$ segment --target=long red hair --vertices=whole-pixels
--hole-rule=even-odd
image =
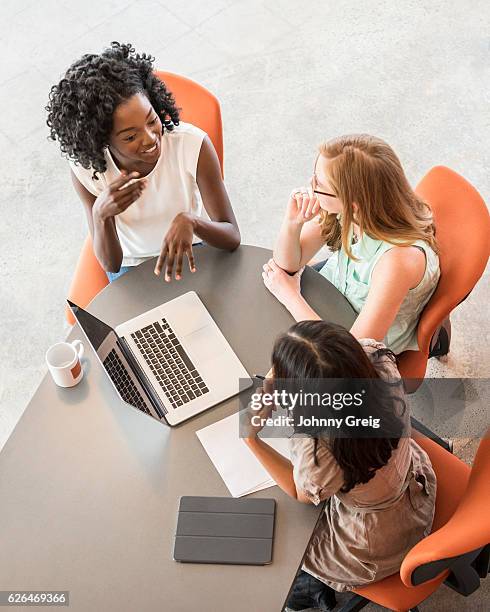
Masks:
[[[402,246],[409,246],[417,240],[424,240],[437,252],[432,214],[428,205],[416,195],[409,184],[397,155],[389,145],[379,138],[365,134],[358,134],[339,137],[322,143],[319,148],[320,164],[322,157],[329,160],[327,172],[333,191],[343,204],[342,218],[339,222],[336,214],[330,214],[322,210],[320,216],[323,235],[328,246],[333,250],[343,248],[349,257],[353,258],[349,241],[351,227],[354,222],[359,226],[361,231],[373,238]],[[353,203],[358,204],[355,212]]]

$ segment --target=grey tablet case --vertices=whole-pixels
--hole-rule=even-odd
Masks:
[[[180,499],[180,503],[174,550],[174,559],[179,562],[260,565],[271,563],[275,513],[275,499],[245,499],[185,496]]]

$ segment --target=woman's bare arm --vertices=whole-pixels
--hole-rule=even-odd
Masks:
[[[239,246],[241,238],[238,226],[222,177],[218,157],[210,139],[206,136],[202,144],[197,167],[197,182],[203,201],[204,206],[211,220],[207,220],[200,217],[194,216],[194,233],[210,245],[227,250],[233,250]]]
[[[273,257],[276,262],[281,268],[290,273],[295,273],[310,261],[325,243],[321,233],[321,227],[316,217],[301,225],[291,223],[284,219],[273,252]]]
[[[425,267],[425,255],[416,247],[395,247],[386,252],[380,259],[373,270],[369,292],[365,303],[350,331],[357,338],[372,338],[379,341],[383,340],[398,314],[401,305],[409,290],[417,286],[423,278]]]
[[[90,193],[77,178],[75,174],[71,171],[72,182],[76,191],[82,202],[86,213],[89,229],[93,243],[94,252],[103,269],[110,272],[118,272],[121,266],[123,255],[116,229],[114,216],[125,210],[140,196],[146,185],[146,181],[144,180],[125,186],[130,180],[139,176],[136,172],[129,174],[124,173],[114,181],[97,197]]]
[[[244,441],[276,483],[285,493],[301,502],[311,504],[312,502],[299,491],[297,490],[293,476],[293,467],[290,461],[284,457],[270,446],[254,435],[253,437],[245,438]]]

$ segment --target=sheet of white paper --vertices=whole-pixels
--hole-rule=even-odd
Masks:
[[[239,414],[235,413],[224,419],[195,432],[233,497],[240,497],[275,485],[275,483],[267,472],[239,436]],[[289,440],[285,438],[270,438],[263,440],[284,456],[289,458]]]

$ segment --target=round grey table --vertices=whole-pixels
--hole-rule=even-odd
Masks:
[[[272,612],[281,610],[321,509],[293,501],[276,486],[254,495],[277,500],[276,526],[272,564],[264,567],[184,564],[172,560],[173,543],[179,499],[182,495],[229,496],[228,491],[197,438],[195,431],[228,415],[239,406],[235,397],[172,429],[127,406],[118,397],[86,341],[85,379],[73,389],[58,389],[46,375],[0,456],[0,590],[70,590],[70,610],[81,612],[212,612]],[[274,338],[293,323],[291,316],[263,285],[260,271],[272,253],[265,249],[243,245],[232,254],[205,247],[195,249],[197,271],[169,284],[153,275],[154,261],[146,262],[114,282],[98,295],[88,310],[113,326],[190,290],[196,291],[250,374],[268,372]],[[308,301],[323,318],[350,327],[356,315],[342,295],[318,273],[308,267],[303,274],[302,289]],[[76,326],[68,339],[84,338]]]

